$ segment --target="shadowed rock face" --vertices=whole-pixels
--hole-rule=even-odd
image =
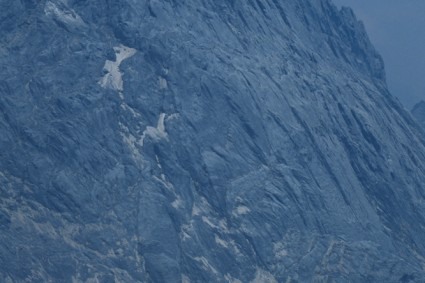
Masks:
[[[411,117],[387,91],[382,60],[370,44],[363,27],[348,9],[337,10],[328,0],[173,1],[91,1],[27,0],[0,2],[0,223],[0,277],[2,282],[199,282],[418,282],[425,276],[425,145],[420,131]]]
[[[415,105],[411,111],[412,114],[419,123],[425,127],[425,101],[421,101]]]

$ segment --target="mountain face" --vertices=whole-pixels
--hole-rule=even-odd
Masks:
[[[18,0],[0,2],[0,225],[0,282],[421,282],[425,276],[425,144],[416,124],[387,90],[382,60],[370,43],[362,25],[348,8],[338,10],[329,0],[256,0],[240,1],[218,0],[144,0],[94,1],[72,0]]]
[[[417,121],[419,123],[425,127],[425,101],[421,101],[415,105],[411,111],[412,114]]]

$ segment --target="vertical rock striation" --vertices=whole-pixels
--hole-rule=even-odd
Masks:
[[[418,122],[422,125],[425,126],[425,101],[421,101],[415,105],[411,111],[412,114],[417,121]]]
[[[0,281],[11,282],[416,282],[425,278],[425,145],[423,136],[410,116],[388,92],[382,60],[370,43],[363,26],[349,9],[338,10],[329,0],[258,0],[240,1],[218,0],[146,0],[92,1],[70,0],[0,1],[0,230]]]

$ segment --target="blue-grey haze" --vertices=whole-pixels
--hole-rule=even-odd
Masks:
[[[383,57],[386,66],[387,82],[391,92],[398,97],[404,104],[409,109],[420,100],[425,100],[425,1],[421,0],[410,0],[406,1],[394,0],[334,0],[335,4],[352,7],[354,11],[359,19],[363,21],[365,25],[372,42]]]

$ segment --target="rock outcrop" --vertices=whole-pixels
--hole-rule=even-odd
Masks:
[[[424,126],[424,130],[425,128],[425,101],[420,101],[415,105],[411,111],[412,115],[414,116],[418,123],[419,123]]]
[[[370,43],[363,26],[349,9],[338,10],[329,0],[257,0],[241,1],[219,0],[144,0],[84,1],[78,0],[0,1],[0,232],[0,282],[420,282],[425,276],[425,141],[412,118],[388,92],[382,60]]]

